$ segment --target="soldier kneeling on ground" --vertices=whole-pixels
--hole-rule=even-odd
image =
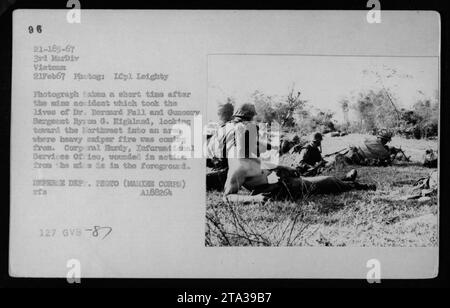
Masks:
[[[298,169],[301,174],[307,174],[311,176],[317,175],[319,170],[318,165],[322,166],[326,164],[326,162],[323,158],[321,153],[322,153],[321,143],[323,139],[322,133],[317,132],[312,135],[308,144],[301,148],[300,153],[300,163]]]

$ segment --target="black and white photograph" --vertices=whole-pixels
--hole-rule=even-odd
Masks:
[[[65,287],[118,286],[208,286],[210,291],[178,290],[167,299],[174,303],[268,303],[281,299],[270,287],[321,286],[355,284],[367,286],[407,285],[412,280],[426,286],[441,284],[446,274],[446,188],[445,184],[446,130],[446,38],[444,14],[431,4],[422,6],[411,2],[411,9],[379,1],[352,2],[338,10],[339,2],[320,10],[301,3],[298,8],[241,6],[193,8],[179,3],[155,8],[132,3],[118,4],[65,1],[53,6],[17,0],[0,1],[0,30],[4,63],[0,63],[4,132],[8,202],[2,210],[4,280],[6,285],[56,285]]]

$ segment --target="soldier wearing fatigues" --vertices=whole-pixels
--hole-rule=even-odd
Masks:
[[[290,175],[280,176],[276,183],[268,183],[267,178],[270,178],[270,174],[261,176],[258,180],[254,178],[249,180],[247,184],[243,186],[252,191],[252,195],[257,195],[261,194],[270,199],[278,200],[291,199],[292,201],[301,199],[311,195],[324,194],[335,194],[353,190],[374,190],[376,189],[375,185],[368,185],[359,183],[354,181],[356,177],[356,170],[351,170],[344,178],[340,179],[334,176],[325,176],[303,177],[299,176],[294,173]],[[279,174],[278,170],[273,170],[274,173]],[[255,185],[257,181],[259,185]]]
[[[321,142],[323,138],[321,133],[314,133],[309,143],[302,148],[300,152],[300,159],[299,157],[300,163],[297,169],[303,174],[309,171],[309,175],[316,175],[318,170],[317,165],[325,163],[322,157],[321,152]]]
[[[391,154],[392,154],[391,148],[387,147],[387,143],[391,141],[392,134],[386,132],[382,132],[375,138],[369,138],[365,140],[361,145],[357,146],[352,146],[349,151],[345,154],[346,162],[350,164],[367,165],[377,165],[386,166],[390,164],[392,160]]]

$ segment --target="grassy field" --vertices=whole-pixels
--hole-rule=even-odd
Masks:
[[[437,149],[437,141],[405,139],[395,136],[390,145],[402,148],[411,159],[410,163],[400,162],[388,167],[358,167],[358,181],[364,183],[373,183],[377,185],[377,191],[355,191],[334,195],[311,196],[298,202],[269,201],[264,203],[243,204],[239,203],[224,203],[220,192],[207,192],[206,229],[205,245],[210,246],[304,246],[409,247],[438,246],[438,196],[432,196],[431,200],[420,202],[416,200],[402,200],[403,197],[411,193],[413,184],[420,178],[427,176],[432,170],[421,166],[420,162],[425,149],[430,148]],[[324,154],[331,153],[362,140],[368,136],[353,134],[342,137],[326,137],[322,145]],[[353,167],[349,166],[340,171],[330,171],[331,174],[339,176]]]

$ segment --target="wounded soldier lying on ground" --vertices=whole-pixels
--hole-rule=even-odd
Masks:
[[[350,164],[372,166],[387,166],[391,164],[394,159],[396,159],[399,153],[403,154],[403,157],[408,161],[410,157],[406,157],[401,149],[387,146],[387,143],[391,142],[392,133],[383,131],[375,138],[367,138],[360,146],[351,146],[346,153],[337,155],[338,160],[343,158],[346,163]]]
[[[225,186],[224,199],[231,201],[251,202],[269,199],[276,200],[282,200],[289,199],[293,201],[312,195],[319,194],[334,194],[352,190],[376,190],[375,185],[371,185],[361,184],[355,181],[357,174],[356,170],[352,170],[342,179],[332,176],[301,177],[296,169],[282,166],[279,166],[271,170],[261,168],[260,162],[256,159],[240,159],[240,161],[233,162],[229,160],[230,165]],[[238,195],[238,190],[244,186],[247,190],[251,191],[251,195]]]

